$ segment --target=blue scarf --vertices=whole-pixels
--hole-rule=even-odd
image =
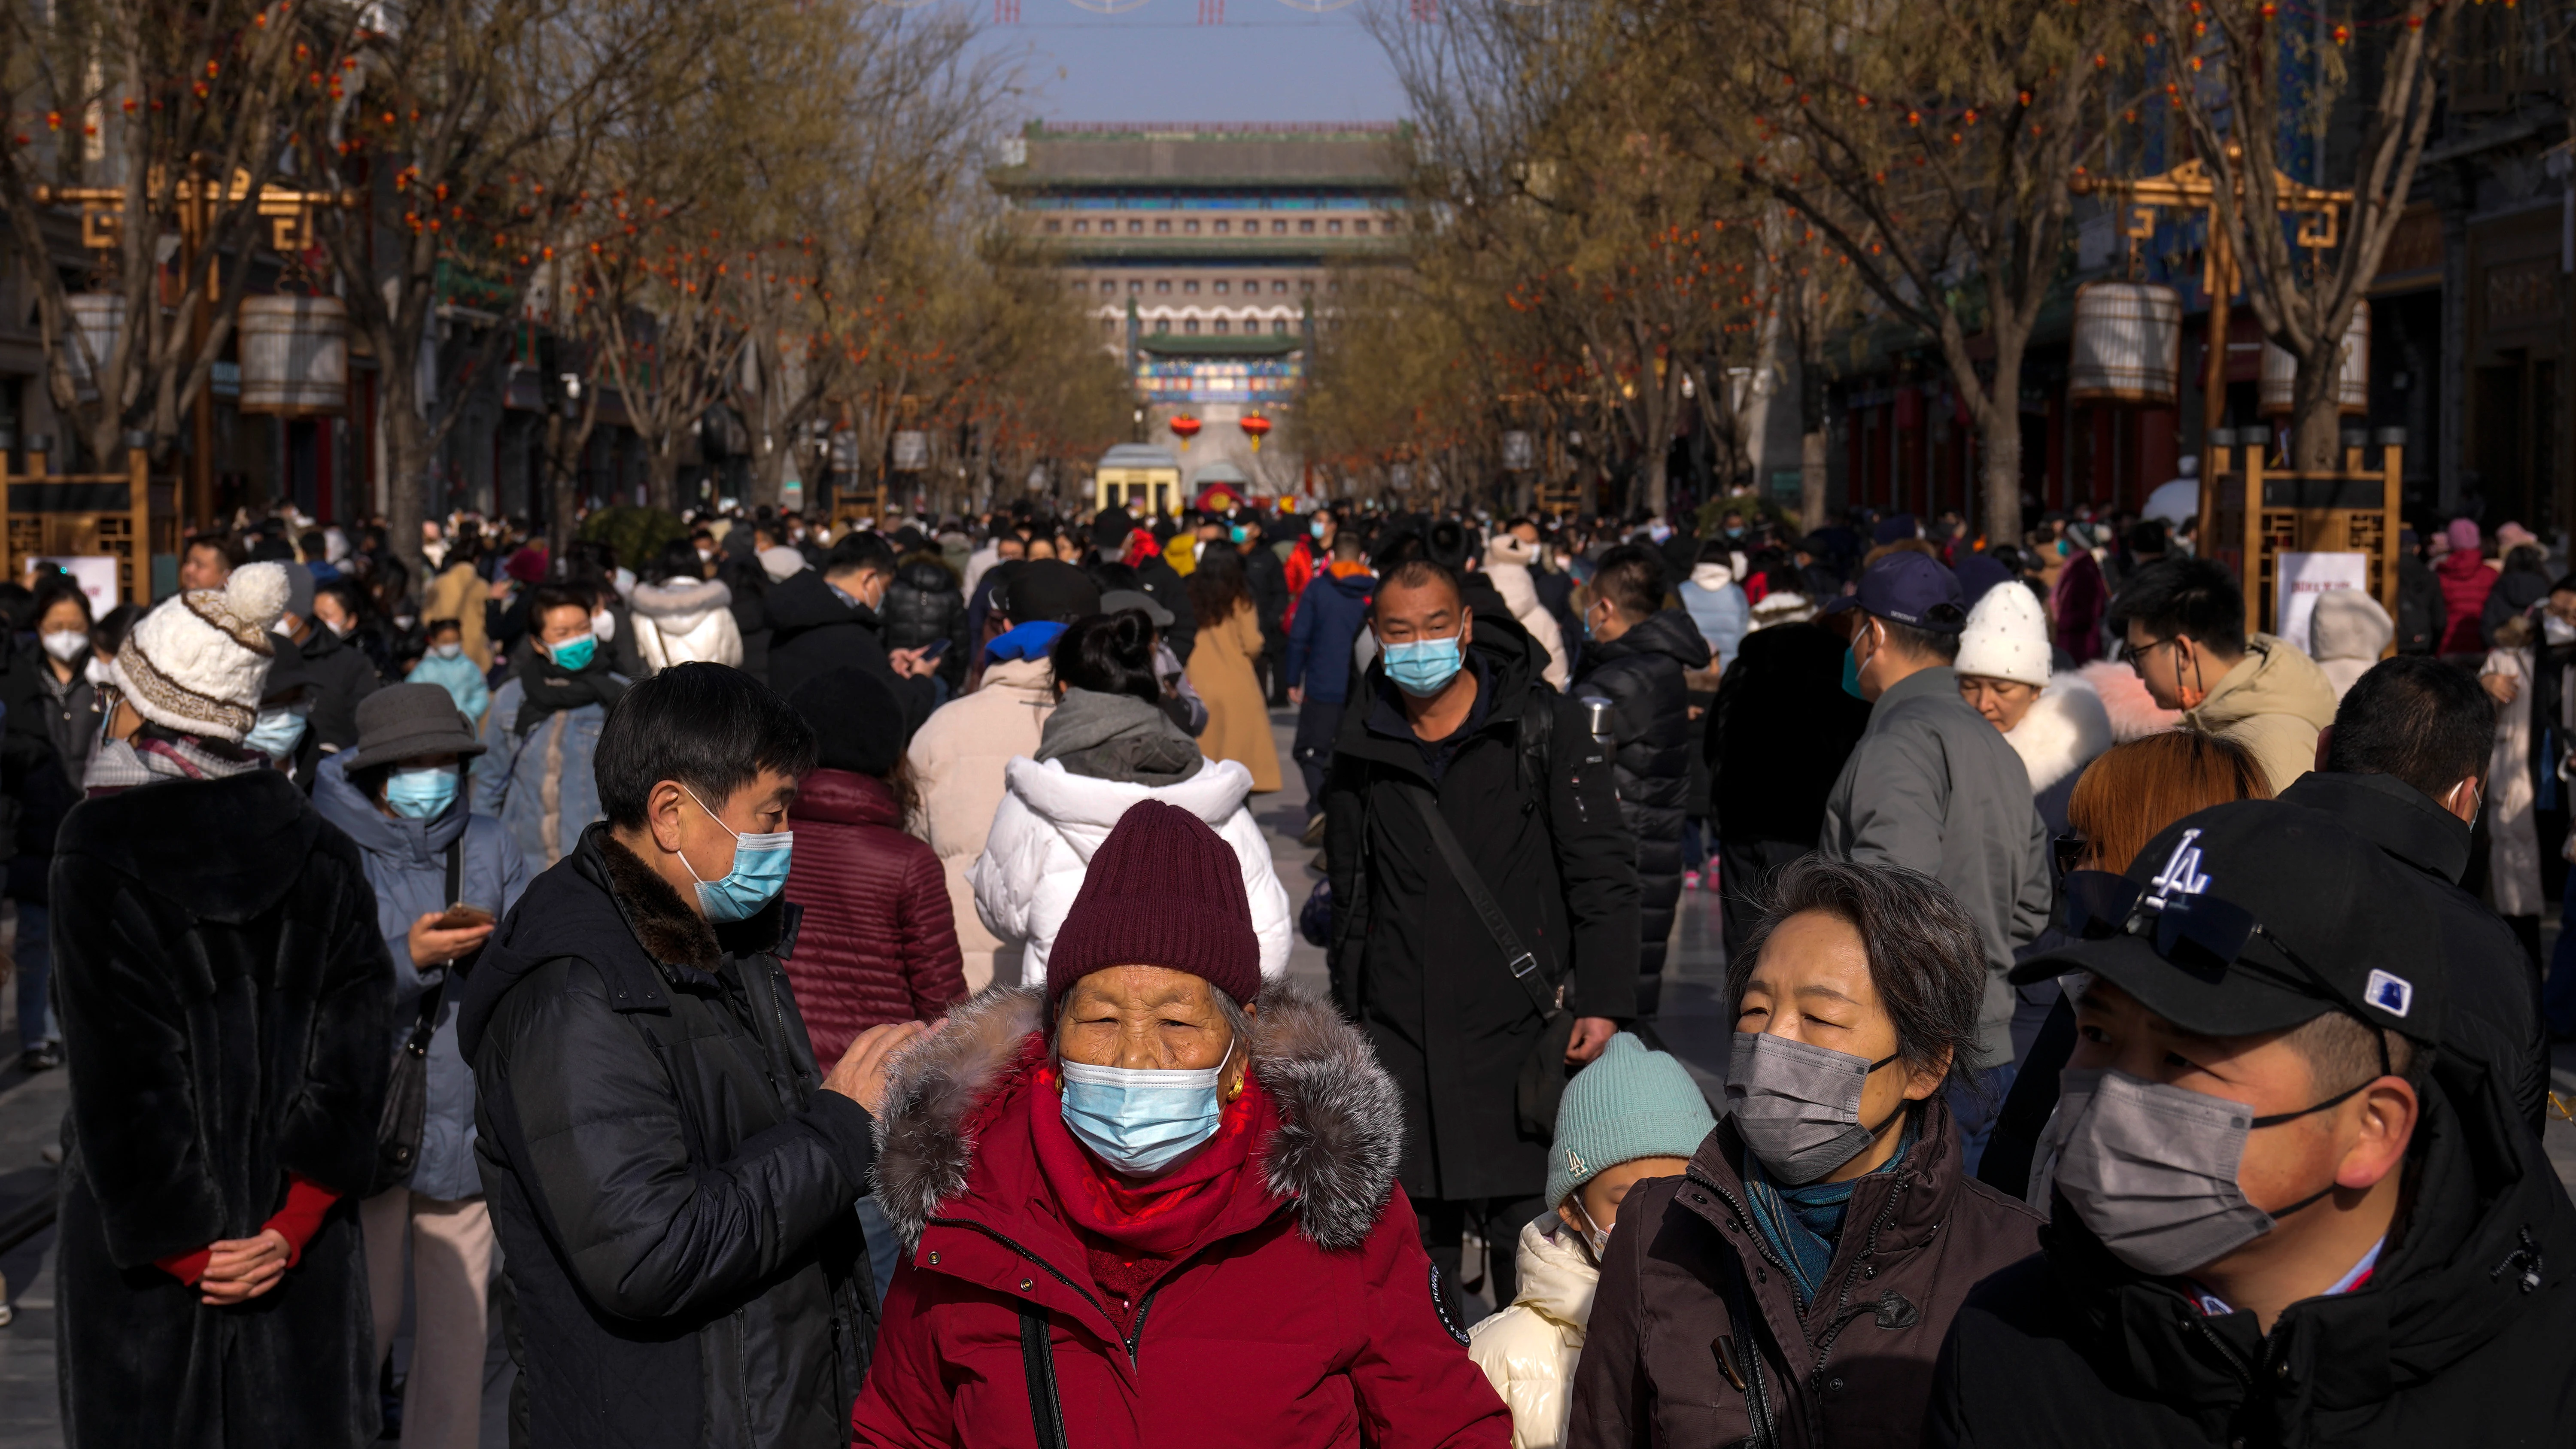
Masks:
[[[1742,1175],[1752,1215],[1767,1244],[1791,1269],[1790,1280],[1798,1311],[1803,1315],[1821,1287],[1831,1266],[1852,1195],[1866,1176],[1894,1171],[1916,1142],[1919,1114],[1909,1110],[1896,1154],[1872,1174],[1837,1183],[1816,1183],[1799,1187],[1785,1187],[1772,1183],[1755,1153],[1745,1152]]]

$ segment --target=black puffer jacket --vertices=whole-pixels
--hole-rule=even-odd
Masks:
[[[2471,1063],[2439,1057],[2408,1161],[2409,1202],[2365,1285],[2351,1293],[2294,1302],[2263,1335],[2248,1312],[2204,1317],[2175,1280],[2143,1277],[2107,1252],[2060,1198],[2037,1255],[1985,1280],[1958,1313],[1937,1369],[1924,1442],[1937,1446],[2261,1446],[2566,1445],[2576,1418],[2576,1232],[2567,1196],[2539,1142]]]
[[[962,680],[970,652],[965,599],[958,578],[942,562],[916,556],[902,564],[885,596],[882,608],[884,623],[883,642],[888,649],[917,649],[945,639],[949,647],[939,662],[941,675],[950,677],[952,689]]]
[[[573,852],[532,882],[476,964],[459,1022],[459,1043],[476,1069],[479,1165],[518,1306],[510,1348],[523,1373],[511,1431],[513,1445],[844,1446],[873,1328],[863,1237],[851,1207],[866,1191],[874,1154],[871,1116],[850,1099],[821,1091],[809,1040],[777,954],[789,908],[782,900],[745,922],[711,929],[656,875],[594,824]]]
[[[905,707],[907,736],[937,704],[936,691],[929,679],[897,676],[888,660],[880,616],[867,606],[842,597],[816,569],[796,573],[768,590],[762,600],[771,634],[767,683],[779,696],[790,697],[807,681],[839,667],[854,667],[879,678]]]
[[[1706,669],[1712,660],[1708,644],[1685,612],[1668,609],[1647,618],[1613,641],[1593,640],[1584,653],[1584,671],[1570,692],[1578,698],[1601,695],[1611,699],[1617,788],[1622,815],[1637,844],[1640,897],[1638,1015],[1651,1017],[1657,1008],[1661,970],[1681,888],[1681,836],[1690,793],[1690,750],[1696,736],[1689,718],[1685,671]]]

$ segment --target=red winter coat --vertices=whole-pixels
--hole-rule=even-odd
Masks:
[[[952,908],[938,856],[929,845],[904,833],[894,793],[884,781],[851,772],[818,768],[806,777],[790,813],[796,843],[784,896],[804,909],[793,952],[784,964],[820,1064],[835,1063],[857,1034],[876,1024],[935,1018],[967,995]]]
[[[867,1449],[1026,1449],[1036,1442],[1020,1335],[1023,1304],[1044,1312],[1067,1442],[1082,1449],[1394,1449],[1505,1449],[1511,1434],[1508,1413],[1434,1303],[1432,1273],[1409,1202],[1393,1184],[1402,1128],[1401,1098],[1363,1039],[1324,1003],[1274,986],[1258,1002],[1249,1057],[1261,1091],[1251,1160],[1228,1183],[1232,1195],[1174,1265],[1138,1299],[1131,1338],[1102,1306],[1088,1254],[1038,1159],[1041,1131],[1065,1134],[1041,1043],[1042,995],[1027,989],[989,991],[954,1012],[939,1034],[898,1061],[881,1130],[877,1198],[907,1248],[891,1284],[870,1376],[852,1415],[856,1446]],[[1045,1147],[1060,1162],[1070,1139]]]
[[[2449,623],[2436,652],[2445,653],[2483,652],[2486,647],[2481,637],[2481,620],[2485,602],[2500,574],[2487,566],[2475,549],[2446,553],[2437,563],[2436,572]]]

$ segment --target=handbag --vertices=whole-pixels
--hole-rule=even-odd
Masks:
[[[1562,982],[1549,989],[1542,963],[1524,945],[1446,821],[1431,790],[1406,781],[1395,787],[1416,806],[1442,859],[1503,954],[1505,967],[1526,995],[1542,1024],[1537,1040],[1519,1067],[1515,1084],[1515,1111],[1521,1131],[1542,1141],[1552,1141],[1563,1091],[1571,1075],[1564,1058],[1575,1028],[1575,1014],[1565,1006]]]
[[[426,1105],[426,1052],[436,1026],[447,980],[445,976],[422,995],[414,1027],[395,1052],[377,1135],[377,1177],[373,1191],[382,1192],[405,1183],[416,1166],[424,1136]],[[461,880],[461,833],[447,850],[444,900],[456,901]],[[456,972],[457,963],[449,963],[448,973]]]

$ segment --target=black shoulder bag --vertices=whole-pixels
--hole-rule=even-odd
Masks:
[[[407,1181],[417,1163],[424,1134],[426,1103],[426,1052],[436,1026],[447,980],[459,968],[451,961],[442,980],[422,994],[414,1027],[395,1054],[378,1131],[378,1173],[374,1191],[386,1191]],[[461,879],[462,833],[447,850],[444,900],[451,904],[457,900]]]
[[[1525,947],[1442,814],[1436,797],[1429,789],[1408,781],[1395,787],[1413,802],[1446,866],[1468,898],[1503,956],[1504,964],[1542,1022],[1539,1037],[1519,1068],[1515,1086],[1515,1105],[1519,1129],[1541,1141],[1552,1141],[1561,1097],[1569,1076],[1564,1059],[1576,1025],[1574,1015],[1563,1003],[1563,986],[1549,990],[1543,963]]]

